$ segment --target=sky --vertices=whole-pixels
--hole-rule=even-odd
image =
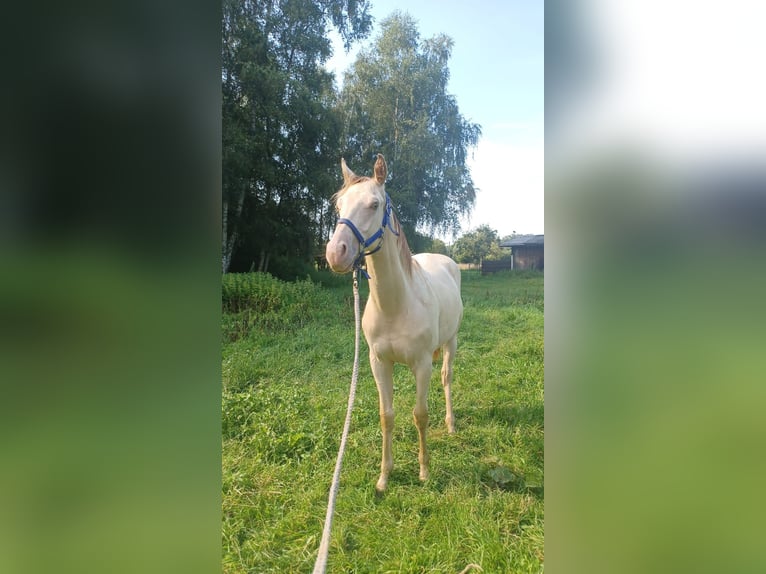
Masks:
[[[454,45],[449,65],[450,79],[447,90],[456,97],[459,109],[464,118],[481,126],[482,135],[468,162],[474,183],[478,190],[472,215],[462,221],[463,233],[486,223],[502,237],[515,233],[543,234],[544,227],[544,0],[484,0],[480,2],[449,0],[420,0],[416,2],[397,0],[372,0],[373,31],[369,38],[346,54],[338,41],[334,42],[335,53],[327,65],[339,77],[353,61],[360,47],[368,45],[379,33],[379,23],[396,10],[409,13],[417,22],[421,38],[426,39],[442,33],[452,37]]]

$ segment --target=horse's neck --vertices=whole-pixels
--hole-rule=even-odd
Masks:
[[[399,247],[396,236],[389,232],[385,234],[383,245],[377,253],[367,257],[367,265],[370,276],[370,298],[374,305],[383,312],[388,314],[396,312],[404,306],[410,290],[410,280],[401,257]]]

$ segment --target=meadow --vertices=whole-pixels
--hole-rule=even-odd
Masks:
[[[414,378],[406,366],[396,366],[394,379],[396,420],[393,442],[394,466],[385,495],[375,494],[381,451],[377,392],[367,359],[367,348],[362,335],[359,382],[337,500],[327,571],[331,573],[459,573],[469,564],[477,564],[485,573],[535,573],[544,571],[544,463],[543,274],[536,272],[506,272],[482,277],[477,271],[463,271],[464,318],[459,335],[452,390],[457,434],[448,436],[444,422],[445,406],[439,375],[440,360],[435,363],[429,398],[430,480],[418,481],[417,433],[411,417],[415,394]],[[354,309],[350,276],[316,275],[311,279],[288,284],[261,274],[224,275],[222,329],[223,392],[222,401],[223,572],[230,573],[311,573],[321,537],[329,489],[346,411],[354,348]],[[368,291],[364,279],[360,288],[363,306]]]

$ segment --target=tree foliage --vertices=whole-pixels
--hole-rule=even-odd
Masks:
[[[509,255],[509,253],[500,248],[498,234],[496,230],[492,229],[487,225],[481,225],[476,230],[466,233],[457,240],[452,247],[452,255],[455,260],[460,263],[478,263],[483,259],[500,259]]]
[[[389,166],[389,184],[399,217],[416,252],[433,248],[433,231],[458,231],[460,216],[470,211],[475,199],[475,190],[466,163],[468,150],[477,143],[481,128],[461,117],[455,97],[446,92],[452,40],[443,35],[421,41],[415,22],[408,16],[396,13],[382,23],[381,33],[368,50],[362,51],[339,94],[332,75],[323,67],[332,52],[327,31],[335,27],[347,48],[370,33],[369,0],[223,0],[222,11],[222,271],[267,270],[285,279],[304,275],[312,256],[320,251],[336,221],[329,199],[339,186],[339,159],[344,155],[351,165],[370,166],[375,153],[385,153]]]
[[[441,240],[435,237],[432,242],[429,252],[441,254],[445,255],[449,255],[448,246]]]
[[[477,144],[481,127],[466,120],[460,113],[455,97],[446,91],[449,74],[448,64],[454,42],[445,34],[421,41],[415,21],[408,15],[397,12],[382,22],[380,34],[369,48],[362,51],[346,76],[340,102],[347,153],[355,163],[366,164],[379,151],[386,156],[389,168],[388,188],[395,191],[392,197],[400,219],[410,237],[417,239],[413,231],[419,230],[428,234],[437,230],[455,233],[460,229],[460,216],[469,212],[474,204],[476,191],[466,162],[469,149]]]
[[[257,265],[262,271],[275,263],[305,260],[311,255],[323,221],[323,211],[336,186],[335,177],[339,152],[340,125],[334,109],[336,96],[332,75],[321,65],[332,55],[327,30],[331,25],[338,30],[347,46],[368,34],[371,24],[368,0],[224,0],[222,24],[222,131],[223,135],[222,182],[222,268],[242,270]]]

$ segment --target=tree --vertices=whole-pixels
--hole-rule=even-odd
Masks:
[[[434,238],[430,247],[429,252],[447,255],[450,255],[446,244],[441,240],[437,238]]]
[[[452,254],[454,259],[460,263],[478,263],[483,259],[491,257],[498,258],[502,253],[499,243],[497,231],[493,230],[487,225],[482,225],[475,230],[467,233],[462,236],[456,241],[452,247]]]
[[[379,151],[386,156],[389,169],[388,188],[396,191],[392,197],[400,219],[409,236],[416,240],[413,246],[418,251],[416,231],[433,234],[436,230],[455,233],[460,229],[460,216],[469,212],[474,205],[476,191],[466,163],[468,150],[476,145],[481,132],[479,125],[469,122],[460,114],[455,97],[446,92],[453,41],[445,34],[421,41],[415,21],[408,15],[396,12],[381,23],[381,31],[371,47],[362,51],[346,76],[340,102],[348,159],[363,166]]]
[[[336,95],[332,75],[321,66],[332,54],[326,28],[333,26],[339,31],[347,46],[368,34],[371,24],[368,0],[224,0],[222,24],[222,121],[223,146],[222,169],[222,270],[226,273],[232,266],[244,270],[256,266],[265,271],[273,261],[306,260],[310,257],[322,222],[321,212],[336,186],[334,175],[339,154],[340,124],[335,111]]]

